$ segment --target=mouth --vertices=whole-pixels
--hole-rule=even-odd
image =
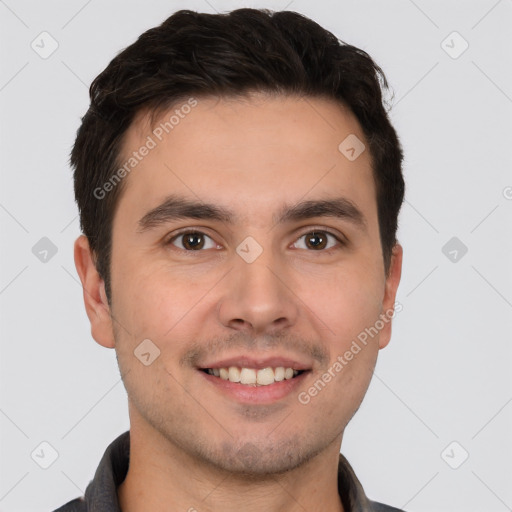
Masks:
[[[276,404],[286,399],[290,400],[299,393],[300,389],[305,385],[305,380],[312,371],[311,369],[300,369],[289,366],[266,366],[258,368],[243,366],[222,366],[214,368],[198,368],[199,375],[204,376],[205,382],[210,389],[231,401],[247,405],[265,405]]]
[[[267,405],[275,403],[285,399],[290,400],[304,386],[308,375],[313,373],[313,362],[290,354],[252,353],[227,355],[221,359],[203,361],[195,367],[206,385],[205,392],[213,392],[228,399],[242,404]]]
[[[294,379],[309,370],[300,370],[289,367],[280,366],[276,367],[254,368],[247,367],[229,366],[230,367],[210,368],[201,368],[200,370],[207,374],[225,381],[242,385],[255,387],[268,386],[281,382]]]

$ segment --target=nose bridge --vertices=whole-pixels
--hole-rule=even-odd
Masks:
[[[297,313],[297,305],[294,299],[294,295],[286,288],[286,273],[278,254],[269,247],[264,248],[253,237],[248,237],[237,246],[234,258],[234,266],[227,283],[219,308],[219,319],[224,325],[234,328],[251,328],[257,331],[274,330],[277,326],[282,327],[291,325],[296,321]]]

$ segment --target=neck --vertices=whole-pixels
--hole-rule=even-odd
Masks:
[[[127,476],[117,491],[122,512],[141,512],[147,510],[154,512],[173,512],[178,511],[199,512],[233,512],[241,510],[248,512],[265,510],[269,512],[283,511],[292,512],[302,512],[306,510],[322,510],[326,512],[344,512],[338,491],[338,464],[341,439],[338,439],[325,450],[300,466],[283,474],[259,476],[243,476],[224,471],[193,458],[149,426],[136,425],[132,423],[130,433],[130,461]]]

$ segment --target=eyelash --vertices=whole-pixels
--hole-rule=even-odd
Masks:
[[[323,228],[310,228],[308,231],[304,232],[296,239],[295,243],[303,237],[315,233],[319,233],[329,235],[333,237],[338,242],[337,246],[328,249],[314,250],[307,250],[308,252],[329,253],[334,250],[338,250],[346,246],[346,242],[333,232]],[[182,236],[188,234],[193,234],[206,236],[213,241],[212,237],[202,231],[191,228],[187,228],[175,234],[165,242],[165,245],[173,245],[172,242]],[[204,252],[204,249],[194,250],[181,249],[181,248],[174,246],[179,251],[187,253]]]

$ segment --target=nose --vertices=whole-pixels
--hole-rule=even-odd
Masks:
[[[238,330],[245,330],[258,335],[275,332],[290,327],[296,323],[299,311],[297,295],[294,293],[292,280],[288,272],[279,263],[270,250],[266,250],[254,261],[249,263],[239,256],[235,255],[234,267],[227,277],[217,310],[220,322],[227,327]]]

